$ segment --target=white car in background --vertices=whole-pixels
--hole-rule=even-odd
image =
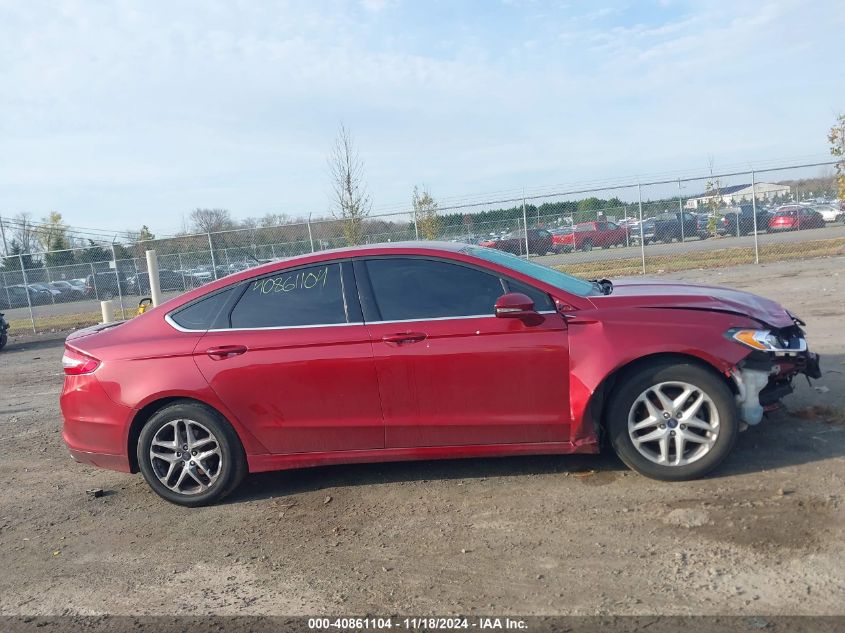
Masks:
[[[813,208],[821,214],[826,223],[831,223],[839,221],[845,221],[845,212],[837,205],[820,205]]]

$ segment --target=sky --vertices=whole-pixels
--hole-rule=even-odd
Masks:
[[[483,198],[496,192],[672,173],[705,173],[711,160],[719,167],[827,157],[826,133],[845,106],[845,68],[842,64],[845,3],[840,0],[699,1],[381,0],[233,0],[171,1],[0,0],[0,215],[61,213],[70,225],[122,231],[146,224],[160,236],[181,230],[184,217],[196,207],[227,207],[236,219],[272,213],[327,215],[331,207],[328,156],[341,121],[350,129],[363,162],[374,213],[407,208],[414,184],[427,186],[435,198]]]

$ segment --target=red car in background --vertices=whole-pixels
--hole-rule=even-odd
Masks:
[[[60,400],[64,439],[76,461],[126,472],[141,472],[153,491],[171,502],[193,507],[217,501],[236,488],[247,473],[339,463],[542,454],[597,453],[604,439],[631,469],[661,480],[685,480],[703,475],[729,455],[742,423],[754,424],[788,392],[797,373],[819,378],[818,357],[808,351],[800,321],[775,302],[739,290],[659,281],[586,281],[497,250],[454,243],[419,242],[354,247],[290,258],[231,275],[170,300],[130,320],[76,331],[67,338],[63,362],[65,381]]]
[[[612,246],[628,245],[629,241],[627,229],[612,222],[601,221],[578,223],[572,232],[552,236],[555,253],[570,252],[577,250],[589,251],[594,247],[610,248]]]
[[[769,220],[768,228],[768,232],[788,231],[821,228],[825,227],[826,223],[822,215],[818,212],[811,208],[799,205],[789,205],[777,209],[774,214]]]

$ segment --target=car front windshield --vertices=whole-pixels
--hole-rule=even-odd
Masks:
[[[570,293],[580,296],[586,296],[598,294],[595,284],[572,276],[499,250],[480,247],[468,247],[459,251],[465,254],[489,261],[520,273],[526,275]]]

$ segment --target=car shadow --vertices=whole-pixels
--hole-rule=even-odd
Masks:
[[[222,503],[234,503],[271,498],[340,487],[376,485],[404,482],[417,482],[541,476],[569,473],[618,473],[627,469],[612,452],[604,451],[598,455],[553,455],[390,462],[366,464],[337,465],[254,474],[248,477],[240,488]]]
[[[318,491],[323,489],[411,482],[532,477],[570,473],[576,476],[589,473],[592,479],[583,482],[595,485],[612,484],[627,467],[606,447],[599,455],[561,455],[414,461],[329,466],[262,473],[249,476],[240,489],[224,502],[235,503]],[[731,455],[707,478],[720,479],[792,467],[845,456],[845,427],[817,420],[795,419],[785,413],[742,432]]]

